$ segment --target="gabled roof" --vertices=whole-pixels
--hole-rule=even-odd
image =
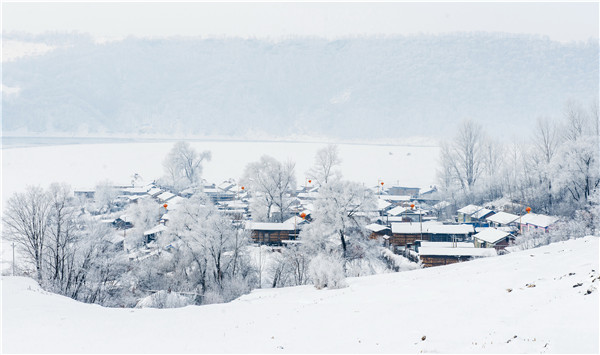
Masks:
[[[460,247],[455,248],[433,247],[419,247],[419,255],[430,256],[465,256],[486,257],[498,255],[494,248],[474,248],[466,247],[468,248]]]
[[[373,232],[380,232],[384,230],[389,230],[390,228],[386,226],[374,223],[367,225],[365,228]]]
[[[520,224],[528,224],[533,225],[539,227],[546,228],[551,225],[558,221],[558,217],[549,216],[541,214],[528,213],[520,217]]]
[[[388,201],[396,202],[399,201],[409,201],[413,198],[411,196],[405,195],[380,195],[379,198]]]
[[[284,224],[288,224],[292,226],[298,226],[307,222],[306,220],[298,216],[293,216],[283,222]]]
[[[502,224],[508,224],[513,222],[517,220],[520,216],[512,214],[505,212],[499,212],[495,214],[486,218],[486,220],[492,222]]]
[[[159,233],[164,231],[168,228],[162,224],[160,224],[144,232],[145,237],[147,235],[149,235]]]
[[[438,242],[424,241],[420,241],[420,248],[423,247],[437,247],[448,248],[452,247],[467,248],[474,248],[475,246],[473,242]]]
[[[501,240],[510,235],[510,233],[493,228],[485,228],[480,232],[472,236],[475,238],[493,244]]]
[[[481,206],[473,205],[468,205],[458,210],[457,212],[467,215],[471,215],[476,212],[482,209],[482,207]]]
[[[400,206],[397,206],[397,207],[390,209],[392,210],[387,211],[387,215],[393,216],[397,216],[403,213],[408,210],[408,208]]]
[[[176,196],[172,193],[167,191],[168,192],[164,192],[157,196],[157,197],[161,202],[165,202],[171,199]]]
[[[422,232],[432,234],[465,234],[474,233],[474,229],[473,225],[468,224],[450,225],[446,225],[435,222],[424,222],[422,225]],[[417,234],[421,232],[421,227],[419,222],[406,222],[404,223],[392,223],[392,233],[399,234]]]
[[[392,205],[391,204],[391,203],[386,201],[382,199],[378,199],[377,202],[377,210],[384,210]]]
[[[487,215],[491,213],[493,213],[495,212],[489,209],[483,208],[482,209],[472,214],[471,216],[477,219],[479,219],[483,218]]]

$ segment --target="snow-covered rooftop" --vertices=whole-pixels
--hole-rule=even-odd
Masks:
[[[167,228],[165,225],[161,224],[158,225],[144,232],[144,236],[149,235],[165,231]]]
[[[473,236],[473,238],[476,238],[483,241],[490,243],[495,243],[504,238],[510,235],[510,233],[493,228],[486,228],[481,231]]]
[[[495,212],[489,209],[483,208],[482,209],[472,214],[472,218],[473,217],[477,219],[480,219],[487,215],[487,214]]]
[[[403,213],[408,210],[408,208],[400,206],[396,206],[398,207],[393,208],[387,212],[388,215],[393,216],[397,216]]]
[[[366,226],[365,228],[373,232],[379,232],[384,230],[389,229],[389,227],[382,225],[374,223]]]
[[[558,221],[558,217],[549,216],[541,214],[528,213],[520,217],[520,224],[528,224],[533,225],[539,227],[546,228],[554,223]]]
[[[422,247],[436,247],[449,248],[454,247],[469,248],[473,248],[475,247],[473,242],[440,242],[424,241],[420,241],[421,248]]]
[[[474,227],[468,224],[450,225],[446,225],[435,222],[422,222],[422,233],[439,234],[468,234],[474,232]],[[404,223],[392,223],[392,233],[403,234],[416,234],[421,232],[420,223],[416,222],[408,222]]]
[[[495,214],[486,218],[486,220],[492,222],[502,224],[508,224],[513,222],[519,218],[519,217],[520,216],[505,212],[499,212]]]
[[[405,195],[380,195],[379,198],[388,201],[396,202],[401,201],[409,201],[413,198],[411,196]]]
[[[465,256],[486,257],[498,255],[497,254],[496,250],[493,248],[482,248],[460,247],[455,248],[433,247],[419,247],[419,255],[432,256]]]
[[[473,205],[468,205],[458,210],[457,212],[467,215],[471,215],[476,212],[483,208],[481,206]]]
[[[391,203],[386,201],[382,199],[378,199],[377,202],[377,210],[383,210],[391,206]]]
[[[260,222],[246,221],[245,228],[249,230],[277,231],[282,230],[287,231],[291,231],[295,230],[294,224],[286,223],[274,223]]]

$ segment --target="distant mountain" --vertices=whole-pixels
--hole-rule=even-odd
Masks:
[[[307,135],[351,139],[401,138],[415,136],[444,137],[463,118],[472,118],[484,124],[489,132],[512,135],[531,128],[538,115],[560,115],[567,99],[576,99],[586,104],[599,95],[598,42],[561,44],[542,37],[501,34],[464,33],[460,34],[386,37],[363,37],[332,40],[313,38],[294,38],[276,42],[253,39],[195,39],[191,38],[147,39],[132,38],[100,44],[81,35],[67,45],[49,35],[40,40],[59,48],[44,54],[3,63],[3,95],[2,118],[4,132],[63,132],[69,134],[170,134],[238,137]]]

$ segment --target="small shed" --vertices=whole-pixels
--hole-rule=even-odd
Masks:
[[[370,232],[369,237],[369,239],[378,239],[382,238],[383,240],[385,240],[389,239],[389,235],[391,233],[391,229],[387,226],[375,223],[374,223],[367,225],[365,228]],[[388,238],[384,238],[382,237],[386,236],[387,234]]]
[[[473,236],[474,242],[476,247],[481,248],[494,248],[497,250],[502,250],[506,248],[514,238],[514,237],[511,233],[493,228],[485,228]]]
[[[283,240],[295,240],[298,233],[293,224],[285,223],[271,223],[247,221],[245,225],[245,229],[250,231],[252,240],[255,242],[273,245],[281,245]]]
[[[475,213],[482,209],[482,207],[481,206],[473,205],[467,205],[457,211],[457,222],[462,223],[467,223],[471,222],[471,216]]]
[[[499,212],[497,213],[486,217],[486,221],[489,223],[490,227],[506,227],[516,225],[520,216],[505,212]]]

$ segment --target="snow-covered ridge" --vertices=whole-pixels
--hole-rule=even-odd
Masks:
[[[162,310],[156,309],[112,309],[82,303],[41,291],[33,280],[8,276],[2,279],[2,352],[39,352],[84,353],[88,352],[241,353],[299,353],[303,352],[350,353],[405,353],[434,352],[457,353],[595,353],[599,352],[598,237],[590,236],[506,255],[428,269],[348,279],[349,287],[335,290],[317,290],[312,286],[257,290],[228,304]]]

